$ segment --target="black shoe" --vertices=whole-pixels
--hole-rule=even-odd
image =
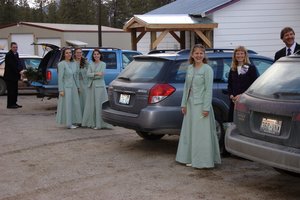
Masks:
[[[16,104],[16,105],[18,108],[22,108],[22,105],[20,105]]]
[[[7,109],[15,109],[20,108],[16,105],[12,105],[14,106],[7,106]]]

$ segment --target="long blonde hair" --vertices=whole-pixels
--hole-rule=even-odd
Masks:
[[[192,56],[195,50],[195,49],[199,48],[199,49],[203,50],[204,54],[203,63],[207,64],[208,62],[208,61],[205,51],[205,47],[201,44],[195,44],[190,52],[189,61],[190,64],[194,64],[195,61],[194,60]]]
[[[250,63],[250,62],[247,49],[243,46],[239,46],[235,48],[234,51],[232,58],[231,70],[234,71],[236,71],[237,70],[238,62],[235,57],[236,56],[236,52],[238,51],[241,51],[245,53],[245,57],[243,61],[243,65],[246,65],[244,64],[249,65]]]

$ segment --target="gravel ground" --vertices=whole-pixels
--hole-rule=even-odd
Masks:
[[[300,200],[300,178],[280,174],[270,167],[235,157],[227,157],[222,159],[222,164],[211,170],[202,170],[190,168],[175,162],[175,157],[178,141],[178,136],[167,136],[159,141],[145,141],[135,134],[132,130],[116,127],[110,130],[95,130],[81,128],[70,130],[55,124],[55,114],[57,99],[51,99],[42,101],[34,96],[34,95],[19,95],[19,103],[24,107],[20,109],[6,109],[6,96],[0,96],[0,200],[84,200],[102,199],[121,200],[183,199],[224,200]]]

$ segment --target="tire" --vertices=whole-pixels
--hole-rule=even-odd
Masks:
[[[219,143],[219,147],[221,156],[223,156],[224,157],[229,155],[229,152],[226,151],[225,146],[225,132],[224,127],[221,121],[216,119],[215,121],[216,125],[216,132],[218,139]]]
[[[5,81],[1,78],[0,79],[0,95],[4,95],[6,91],[7,88],[6,85]]]
[[[138,131],[136,131],[137,135],[138,135],[144,139],[147,140],[152,140],[152,141],[161,139],[164,135],[165,134],[152,134],[148,132]]]

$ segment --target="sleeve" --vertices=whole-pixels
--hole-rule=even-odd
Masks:
[[[58,84],[59,92],[65,91],[64,90],[64,82],[63,80],[65,68],[64,69],[64,65],[61,61],[58,65]]]
[[[188,71],[189,67],[188,67],[186,72],[185,81],[183,89],[183,94],[181,103],[181,107],[185,107],[187,106],[187,102],[188,96],[187,98],[188,93],[188,89],[189,91],[187,82],[188,76]]]
[[[250,86],[258,77],[258,71],[256,67],[257,66],[251,65],[250,68],[250,72],[249,70],[250,74],[250,83],[249,88]]]
[[[97,79],[103,79],[104,78],[104,74],[106,67],[106,63],[102,62],[100,64],[100,70],[98,71],[103,73],[103,75],[98,75],[93,78]]]
[[[204,99],[203,110],[206,111],[210,111],[211,106],[212,102],[212,98],[213,78],[213,71],[212,69],[208,64],[207,67],[205,71],[205,78],[204,76],[205,83],[204,88],[205,86],[204,95]]]
[[[76,62],[74,62],[74,64],[76,68],[76,73],[74,75],[75,83],[78,89],[80,88],[79,76],[80,70],[79,64],[78,66]]]
[[[228,86],[227,84],[228,93],[229,97],[231,95],[233,95],[233,86],[232,88],[233,84],[233,80],[232,75],[233,72],[234,71],[230,70],[228,78]]]
[[[92,63],[89,63],[87,71],[87,76],[88,78],[93,79],[95,75],[95,74],[92,69]]]

